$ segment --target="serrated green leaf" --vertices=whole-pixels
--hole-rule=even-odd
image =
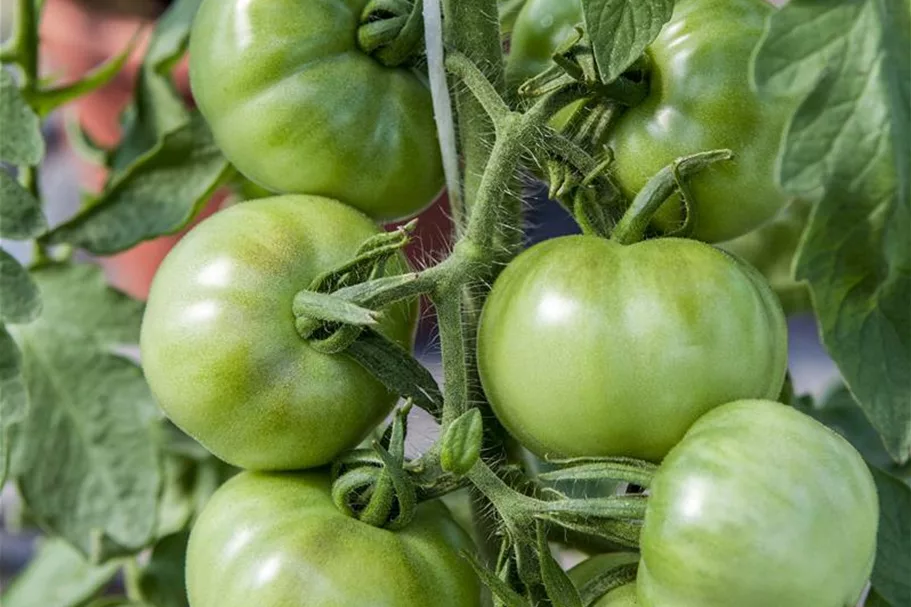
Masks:
[[[435,380],[430,372],[411,356],[410,352],[371,329],[364,329],[356,341],[345,350],[345,354],[356,361],[392,392],[413,400],[415,404],[439,420],[442,409],[442,394]]]
[[[148,564],[143,568],[139,581],[139,589],[143,599],[156,607],[188,607],[188,603],[185,579],[185,567],[187,543],[189,538],[189,532],[183,532],[163,539],[154,547]]]
[[[175,232],[186,226],[208,200],[215,189],[232,170],[215,143],[202,116],[195,112],[191,121],[164,136],[160,146],[138,160],[119,176],[94,203],[75,217],[51,231],[44,240],[50,244],[67,243],[99,255],[106,255],[125,250],[144,240]]]
[[[766,92],[804,95],[804,99],[788,127],[780,168],[781,183],[790,193],[818,197],[797,255],[796,277],[809,282],[824,342],[855,397],[881,436],[892,458],[903,464],[911,457],[911,305],[911,147],[911,57],[911,7],[907,2],[874,0],[825,3],[795,0],[772,16],[756,56],[754,77]]]
[[[877,539],[877,555],[871,580],[874,589],[888,601],[894,605],[907,605],[911,595],[911,487],[890,475],[876,468],[871,468],[876,485],[880,504],[880,518]]]
[[[10,328],[22,352],[22,366],[30,401],[29,415],[12,428],[11,476],[15,477],[31,515],[48,531],[64,537],[94,562],[139,550],[150,543],[156,529],[156,512],[161,484],[157,436],[159,413],[139,367],[119,354],[124,344],[137,344],[143,305],[108,287],[100,270],[91,265],[48,265],[32,273],[46,304],[41,318],[30,324]]]
[[[42,308],[42,302],[37,287],[28,272],[21,266],[17,260],[4,250],[0,248],[0,320],[9,323],[27,323],[32,321],[40,315]]]
[[[169,76],[170,71],[186,50],[191,23],[201,0],[180,0],[171,5],[157,22],[142,65],[138,74],[133,103],[125,113],[122,140],[111,156],[112,179],[116,179],[135,162],[161,146],[162,140],[169,134],[185,126],[191,117]]]
[[[4,326],[0,324],[0,488],[4,483],[7,476],[9,464],[9,450],[8,429],[26,415],[28,410],[28,396],[21,368],[21,354],[16,344]]]
[[[39,119],[23,98],[17,85],[11,74],[4,68],[0,67],[0,129],[3,133],[0,137],[0,160],[17,165],[37,165],[44,156],[45,148],[41,133]]]
[[[91,598],[111,580],[121,566],[120,562],[113,561],[100,565],[93,565],[87,562],[78,551],[61,539],[47,539],[42,541],[36,554],[26,569],[15,579],[4,593],[2,604],[7,607],[78,607]]]
[[[664,24],[670,19],[674,4],[673,0],[582,0],[583,12],[586,29],[590,38],[601,79],[606,83],[612,82],[638,59],[657,36]]]
[[[26,189],[21,186],[15,178],[0,167],[0,237],[16,240],[26,240],[39,234],[47,228],[46,220],[42,212],[40,203]]]
[[[40,89],[29,97],[30,104],[40,116],[46,116],[55,109],[77,98],[88,94],[111,82],[122,70],[134,50],[139,39],[139,32],[137,31],[124,50],[109,59],[76,81],[69,84],[56,87]]]

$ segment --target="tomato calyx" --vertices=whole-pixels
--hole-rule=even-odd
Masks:
[[[423,54],[424,32],[422,10],[423,0],[370,0],[361,13],[361,23],[357,33],[359,47],[387,67],[393,67],[401,65],[414,65]]]
[[[292,306],[296,330],[301,337],[309,340],[319,349],[327,353],[336,353],[344,350],[357,338],[363,327],[376,325],[379,313],[376,309],[397,299],[388,298],[388,291],[413,282],[416,278],[411,274],[380,278],[388,261],[397,256],[410,240],[410,236],[416,226],[416,219],[395,231],[378,234],[366,240],[359,248],[353,259],[316,277],[309,286],[296,294]]]
[[[638,568],[639,555],[634,553],[610,553],[594,556],[580,564],[568,572],[570,577],[575,583],[583,605],[590,605],[615,590],[628,585],[635,585]]]
[[[519,95],[528,98],[539,97],[565,86],[580,85],[585,92],[585,96],[614,101],[625,107],[632,107],[642,102],[649,93],[649,81],[646,75],[648,58],[645,56],[617,78],[609,82],[604,82],[598,70],[590,40],[582,27],[577,26],[575,33],[566,40],[558,47],[553,56],[554,65],[519,86]]]
[[[371,449],[359,449],[346,453],[332,465],[333,484],[331,493],[333,501],[340,510],[349,516],[376,527],[391,529],[401,529],[413,519],[417,504],[417,497],[415,487],[405,470],[404,445],[408,415],[412,402],[408,401],[396,410],[392,423],[382,440],[373,442]]]
[[[636,196],[629,208],[613,230],[611,239],[620,244],[631,244],[642,240],[654,216],[669,198],[675,194],[679,194],[685,211],[685,218],[682,225],[665,236],[685,237],[694,231],[697,220],[693,198],[688,189],[687,182],[690,177],[716,163],[733,159],[733,153],[730,149],[703,152],[679,158],[653,176]]]

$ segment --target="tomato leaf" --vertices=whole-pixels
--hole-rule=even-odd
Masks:
[[[911,273],[911,151],[911,60],[907,51],[911,43],[911,16],[907,2],[874,0],[829,2],[795,0],[771,16],[756,55],[754,77],[763,92],[804,96],[788,128],[780,161],[780,181],[789,193],[816,199],[796,260],[796,277],[809,283],[824,342],[855,397],[882,437],[892,458],[902,464],[911,457]]]
[[[22,373],[22,359],[21,354],[16,344],[4,326],[0,324],[0,488],[4,483],[8,474],[9,460],[8,429],[25,416],[28,410],[28,395]]]
[[[420,407],[439,420],[442,409],[443,398],[438,385],[430,372],[412,357],[410,353],[371,329],[365,329],[354,343],[344,352],[366,369],[393,392],[403,397],[410,398]]]
[[[25,240],[31,238],[44,231],[47,227],[45,218],[42,212],[40,203],[5,170],[0,169],[0,237],[16,240]]]
[[[11,74],[4,68],[0,68],[0,122],[3,126],[3,134],[0,138],[0,161],[7,162],[18,165],[37,165],[44,156],[45,148],[38,117],[22,96]]]
[[[125,113],[122,138],[118,147],[105,156],[112,170],[104,192],[72,219],[51,232],[45,240],[48,244],[69,244],[84,248],[96,254],[110,254],[124,250],[143,240],[176,232],[186,225],[203,206],[217,186],[231,173],[230,167],[215,144],[205,122],[198,113],[189,111],[170,78],[170,72],[186,51],[191,22],[201,0],[181,0],[172,5],[157,23],[137,79],[134,102]]]
[[[186,549],[189,536],[189,532],[183,532],[163,539],[153,548],[150,560],[142,572],[139,579],[139,587],[142,598],[152,605],[159,607],[188,607],[185,578]]]
[[[161,145],[165,136],[185,125],[189,119],[189,113],[170,79],[170,71],[186,51],[191,24],[201,0],[180,0],[171,5],[158,21],[138,75],[134,95],[134,102],[125,113],[122,140],[110,159],[114,178],[138,159]]]
[[[10,328],[22,352],[22,368],[30,403],[29,415],[11,428],[11,476],[16,478],[21,494],[35,520],[49,532],[60,535],[94,562],[141,549],[153,539],[161,478],[157,437],[159,413],[139,368],[119,353],[124,345],[137,343],[143,305],[108,287],[100,270],[91,265],[47,265],[32,273],[46,306],[39,320]]]
[[[140,241],[175,232],[186,226],[207,201],[215,189],[232,171],[212,139],[211,133],[200,114],[194,113],[190,121],[164,136],[159,146],[140,158],[111,182],[99,198],[73,218],[51,231],[43,240],[49,244],[71,244],[101,255],[112,254],[129,248]]]
[[[28,272],[21,266],[17,260],[4,250],[0,248],[0,320],[9,323],[29,323],[40,315],[42,307],[42,303],[37,287]]]
[[[664,24],[670,19],[674,4],[673,0],[582,0],[583,12],[586,29],[590,38],[601,79],[605,83],[611,83],[642,55],[646,48],[657,36]]]
[[[38,605],[45,607],[77,607],[91,598],[111,580],[122,564],[114,560],[102,565],[91,565],[78,551],[61,539],[46,539],[41,542],[37,552],[27,568],[11,583],[2,596],[4,607],[32,607]]]
[[[880,503],[880,518],[877,539],[877,554],[872,579],[873,589],[891,604],[896,606],[908,604],[908,600],[911,596],[911,488],[894,477],[874,467],[870,467],[876,484]]]

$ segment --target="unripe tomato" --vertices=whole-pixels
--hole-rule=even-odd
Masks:
[[[690,184],[695,216],[694,238],[710,242],[728,240],[749,232],[776,214],[788,200],[777,184],[775,174],[778,153],[784,128],[792,109],[793,101],[759,97],[751,88],[749,79],[750,57],[762,33],[765,21],[774,8],[763,0],[678,0],[672,17],[647,51],[651,66],[649,95],[644,102],[622,115],[608,142],[617,156],[612,170],[625,193],[632,198],[654,174],[681,156],[716,149],[730,148],[735,156],[733,161],[715,164],[692,178]],[[654,223],[666,232],[675,228],[682,218],[680,197],[675,195],[662,209]]]
[[[474,550],[470,540],[439,501],[420,505],[411,524],[396,532],[374,527],[340,513],[329,495],[329,478],[323,471],[293,474],[242,473],[225,484],[211,497],[192,530],[187,552],[187,587],[190,607],[353,607],[370,605],[396,607],[480,607],[480,584],[468,561],[459,552]]]
[[[273,191],[322,195],[344,201],[378,220],[391,220],[416,214],[433,200],[444,183],[430,93],[424,81],[408,68],[387,68],[358,48],[357,35],[361,12],[368,0],[204,0],[195,19],[190,42],[190,77],[194,97],[227,158],[247,177]]]
[[[787,335],[783,311],[763,278],[751,267],[718,249],[692,239],[657,239],[626,246],[591,236],[569,236],[539,243],[516,258],[498,278],[483,309],[478,336],[478,361],[483,387],[499,420],[521,443],[540,456],[629,456],[659,461],[704,412],[737,398],[776,398],[782,386],[787,363]]]
[[[641,537],[642,556],[637,581],[641,607],[853,607],[858,602],[874,563],[879,512],[874,481],[863,459],[840,435],[790,407],[769,401],[741,401],[719,407],[700,418],[665,459],[652,482]]]
[[[367,217],[338,201],[312,196],[283,196],[246,202],[221,211],[195,228],[169,253],[154,279],[141,330],[142,366],[152,391],[170,419],[217,456],[234,465],[252,469],[297,469],[324,465],[358,442],[388,413],[397,398],[360,365],[343,354],[331,355],[315,351],[296,331],[292,303],[297,291],[307,288],[315,277],[350,260],[364,241],[379,231]],[[384,310],[377,329],[403,347],[410,347],[417,316],[413,302],[393,304]],[[408,267],[403,257],[388,264],[387,273],[400,273]]]

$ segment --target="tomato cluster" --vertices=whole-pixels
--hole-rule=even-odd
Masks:
[[[770,8],[759,0],[680,0],[670,21],[650,49],[650,95],[621,118],[611,136],[614,178],[631,196],[655,173],[681,155],[719,148],[732,148],[738,161],[696,176],[692,184],[693,238],[656,238],[627,245],[593,235],[561,237],[535,245],[511,261],[492,286],[477,325],[477,372],[496,419],[523,447],[543,458],[635,458],[660,464],[650,487],[639,552],[598,556],[569,572],[574,584],[583,586],[606,567],[639,563],[636,581],[607,592],[595,605],[661,607],[843,607],[857,600],[872,569],[877,523],[877,497],[863,460],[843,438],[777,400],[787,372],[787,331],[782,306],[763,275],[740,257],[708,244],[751,232],[785,204],[772,176],[784,111],[751,93],[744,66]],[[281,195],[238,204],[201,223],[172,251],[156,276],[141,330],[143,372],[167,417],[217,456],[245,470],[216,493],[194,526],[186,559],[191,607],[312,604],[476,607],[482,600],[480,580],[460,552],[474,552],[472,541],[438,500],[419,504],[410,523],[395,531],[371,526],[337,509],[327,466],[355,447],[388,415],[398,397],[351,357],[318,349],[299,332],[292,306],[296,295],[358,255],[363,243],[381,232],[374,221],[414,215],[435,196],[442,180],[429,91],[411,69],[384,67],[357,47],[357,29],[364,0],[203,0],[191,39],[191,75],[194,94],[221,147],[240,172]],[[564,0],[529,0],[516,21],[508,72],[514,84],[548,67],[551,53],[581,18],[578,4]],[[379,308],[375,331],[395,345],[410,350],[417,317],[416,301],[400,300]],[[681,220],[679,197],[659,210],[653,225],[666,232]],[[398,253],[374,269],[373,280],[409,271]]]

